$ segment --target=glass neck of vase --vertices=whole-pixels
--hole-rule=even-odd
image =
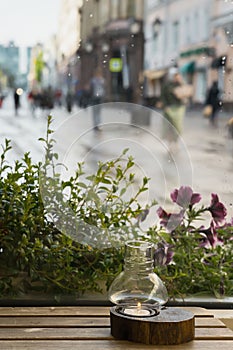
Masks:
[[[133,271],[138,274],[148,274],[153,272],[153,244],[148,242],[140,241],[128,241],[130,242],[126,242],[125,249],[124,268],[125,272],[129,271]]]

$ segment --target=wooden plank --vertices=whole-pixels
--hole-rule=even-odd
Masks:
[[[110,313],[110,307],[87,307],[83,306],[77,307],[71,307],[65,306],[63,307],[0,307],[0,316],[31,316],[35,317],[40,316],[52,316],[57,317],[72,316],[89,317],[87,316],[94,317],[104,317],[104,316],[108,317]],[[195,314],[196,317],[214,317],[213,313],[203,308],[195,307],[176,307],[178,308],[190,311]]]
[[[202,327],[207,328],[215,327],[216,328],[225,328],[226,326],[223,322],[215,318],[205,317],[207,318],[201,317],[195,317],[195,327],[198,328]]]
[[[22,317],[16,316],[12,316],[8,317],[0,317],[0,328],[5,327],[55,327],[53,328],[60,327],[83,327],[81,326],[90,327],[110,327],[110,319],[107,317],[69,317],[71,316],[65,317],[53,317],[47,316],[35,317],[27,316],[29,317],[21,316]],[[224,328],[227,326],[222,322],[216,318],[212,318],[197,317],[195,320],[195,327],[215,327]]]
[[[209,340],[224,340],[222,339],[229,340],[233,340],[233,333],[230,329],[226,328],[196,328],[195,331],[195,339],[200,340],[208,339]]]
[[[53,339],[84,340],[106,340],[113,339],[110,333],[110,328],[60,328],[37,328],[0,328],[0,340],[28,340],[39,339],[44,340]]]
[[[233,309],[229,309],[225,310],[226,309],[222,309],[220,310],[211,310],[215,317],[221,320],[226,326],[227,327],[233,330]]]
[[[62,327],[58,328],[37,327],[21,328],[6,328],[0,328],[0,339],[3,340],[18,339],[16,340],[37,339],[45,340],[52,339],[65,339],[74,340],[89,339],[91,340],[112,339],[109,328],[66,328]],[[226,328],[195,328],[195,339],[200,340],[217,340],[215,339],[224,340],[233,340],[233,333],[230,329]]]
[[[190,307],[186,306],[188,307],[179,307],[179,308],[192,312],[195,316],[196,317],[214,317],[214,313],[213,315],[212,311],[208,310],[204,308],[198,307]]]
[[[83,307],[85,306],[77,307],[69,307],[63,306],[65,307],[0,307],[0,316],[31,316],[35,317],[40,316],[52,316],[56,317],[63,316],[61,317],[68,316],[85,316],[98,317],[109,316],[110,312],[110,307]]]
[[[87,341],[64,341],[61,340],[57,341],[13,341],[0,341],[0,349],[5,350],[69,350],[127,350],[139,350],[154,349],[155,347],[148,345],[135,343],[131,342],[121,341]],[[174,346],[171,345],[167,346],[156,346],[156,350],[212,350],[216,347],[217,349],[224,350],[229,350],[233,349],[233,341],[193,341],[191,342]]]
[[[48,316],[34,317],[29,316],[27,317],[23,316],[21,317],[18,316],[14,317],[0,317],[0,328],[5,327],[14,327],[12,328],[21,327],[67,327],[110,327],[110,318],[108,317],[52,317]]]
[[[231,329],[233,332],[233,319],[224,318],[219,320],[225,324],[227,328]]]
[[[212,309],[210,310],[209,310],[216,318],[233,319],[233,309]]]

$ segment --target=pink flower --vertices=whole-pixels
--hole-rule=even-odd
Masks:
[[[223,245],[223,241],[222,239],[218,237],[215,227],[214,221],[211,221],[210,227],[207,229],[201,228],[199,231],[202,236],[202,243],[201,241],[200,247],[204,247],[208,249],[210,248],[214,248],[219,245]]]
[[[227,211],[225,207],[222,202],[220,202],[217,194],[213,194],[212,192],[211,196],[212,196],[210,207],[208,209],[211,213],[212,217],[216,224],[222,222],[227,214]]]
[[[142,222],[145,221],[145,220],[149,213],[149,209],[145,209],[141,212],[140,213],[137,218],[138,222]]]
[[[201,200],[201,195],[197,193],[193,193],[193,190],[188,186],[181,186],[179,190],[177,189],[174,190],[171,194],[171,199],[176,203],[183,208],[186,208],[191,205],[191,206],[197,203]]]
[[[158,265],[168,265],[172,260],[174,254],[175,253],[171,250],[172,246],[165,243],[160,243],[158,249],[157,248],[154,254],[154,260],[155,266]]]
[[[173,214],[169,213],[168,213],[163,209],[160,206],[157,211],[157,213],[160,219],[160,224],[166,228],[167,228],[168,231],[171,232],[180,225],[184,215],[184,209],[183,209],[178,213]]]

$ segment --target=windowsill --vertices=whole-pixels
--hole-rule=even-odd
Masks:
[[[108,300],[106,294],[94,293],[89,293],[79,297],[71,295],[51,295],[39,293],[38,294],[26,294],[19,297],[5,298],[0,298],[0,306],[80,306],[84,305],[95,306],[110,306],[111,304]],[[202,307],[208,309],[219,309],[217,310],[233,309],[233,301],[233,297],[226,297],[219,299],[213,297],[203,296],[197,297],[188,297],[183,300],[181,299],[172,300],[167,303],[168,306],[187,306]]]

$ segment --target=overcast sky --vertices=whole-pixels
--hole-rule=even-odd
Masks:
[[[29,46],[34,45],[38,42],[43,42],[56,32],[58,23],[58,18],[61,0],[0,0],[0,44],[5,44],[14,39],[15,44],[19,46]]]

